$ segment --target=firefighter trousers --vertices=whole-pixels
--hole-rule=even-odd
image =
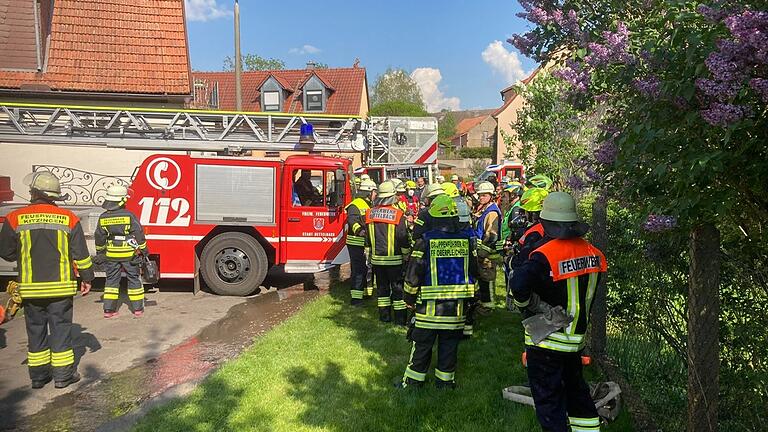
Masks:
[[[365,249],[363,246],[347,245],[350,258],[351,286],[351,304],[361,304],[364,296],[366,285],[366,278],[368,270],[365,254]]]
[[[394,310],[394,323],[401,325],[405,325],[406,321],[406,306],[403,297],[403,288],[404,280],[402,272],[404,267],[400,265],[386,266],[374,265],[373,269],[377,287],[377,302],[379,313],[379,319],[384,322],[389,322],[393,320],[391,311]]]
[[[73,349],[71,332],[73,315],[73,298],[68,296],[63,298],[43,299],[33,299],[23,300],[22,304],[24,308],[26,328],[28,339],[28,365],[29,375],[33,383],[38,382],[47,382],[52,377],[57,383],[69,380],[75,371],[75,358]]]
[[[106,278],[103,299],[104,312],[110,312],[117,311],[120,305],[119,298],[119,292],[123,271],[125,272],[127,280],[127,292],[131,311],[140,311],[144,309],[144,290],[140,275],[140,268],[129,261],[106,261],[103,266],[106,274]]]
[[[600,431],[600,423],[598,415],[587,384],[583,377],[580,353],[565,353],[528,346],[527,350],[527,371],[531,390],[535,405],[536,414],[543,430],[547,432],[588,431]]]
[[[431,362],[433,346],[437,340],[437,364],[435,369],[436,387],[446,386],[453,387],[455,382],[455,375],[458,353],[458,346],[462,336],[462,330],[446,330],[417,328],[413,329],[411,338],[413,342],[410,358],[403,379],[405,385],[421,386],[426,379],[426,375]]]
[[[482,306],[489,308],[493,307],[492,295],[492,291],[494,288],[495,282],[480,280],[478,280],[478,289],[476,293],[477,298]]]

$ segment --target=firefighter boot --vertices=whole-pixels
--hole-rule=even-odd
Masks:
[[[79,374],[76,370],[69,379],[62,381],[56,381],[55,384],[55,388],[60,389],[66,388],[68,386],[75,383],[79,382],[81,378],[80,374]]]
[[[407,323],[407,309],[397,309],[399,310],[394,310],[394,322],[396,325],[405,326]]]
[[[391,307],[387,306],[389,307],[380,307],[378,308],[379,312],[379,319],[381,322],[385,322],[387,323],[392,321],[391,311]]]

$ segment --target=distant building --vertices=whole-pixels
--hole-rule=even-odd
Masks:
[[[292,113],[301,112],[364,116],[368,114],[369,107],[366,70],[362,67],[340,68],[314,68],[310,63],[306,69],[293,70],[247,71],[242,72],[242,107],[244,111],[261,112],[277,112]],[[189,107],[201,109],[234,110],[236,106],[235,97],[235,76],[233,72],[205,72],[193,71],[192,75],[194,84],[194,94]]]
[[[496,131],[496,121],[494,117],[489,115],[482,116],[464,119],[459,122],[456,128],[456,133],[451,139],[451,146],[455,152],[459,152],[463,148],[472,148],[489,147],[495,149]]]
[[[500,92],[503,103],[502,106],[492,113],[492,117],[497,121],[497,127],[495,141],[494,162],[497,163],[506,159],[520,162],[520,160],[517,154],[520,147],[519,142],[513,145],[511,158],[504,157],[507,151],[504,137],[515,137],[513,125],[517,122],[518,111],[525,105],[525,100],[515,92],[515,84],[504,89]],[[541,68],[537,68],[526,78],[522,80],[522,84],[529,84],[534,78]]]
[[[53,103],[116,102],[145,106],[182,107],[192,94],[183,1],[175,0],[135,0],[128,2],[107,2],[96,0],[0,0],[0,97],[6,101],[44,101]]]

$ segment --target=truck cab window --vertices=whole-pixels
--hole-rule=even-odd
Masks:
[[[323,207],[325,194],[324,191],[325,187],[323,171],[319,170],[299,169],[293,171],[293,202],[294,206],[300,206]]]
[[[336,198],[337,195],[335,177],[335,171],[326,171],[326,190],[325,205],[328,207],[333,207],[337,201]]]

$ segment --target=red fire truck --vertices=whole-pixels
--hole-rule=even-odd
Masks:
[[[344,206],[351,200],[351,159],[310,154],[289,156],[283,160],[266,160],[237,156],[195,156],[187,154],[154,154],[144,160],[135,172],[129,187],[131,195],[126,207],[136,214],[145,228],[152,260],[158,262],[161,278],[194,278],[199,289],[199,275],[214,292],[225,295],[248,295],[260,286],[269,268],[280,265],[289,273],[314,273],[348,261],[344,238]],[[85,107],[14,106],[6,110],[0,102],[0,142],[85,145],[102,143],[113,147],[176,150],[192,148],[221,153],[258,149],[350,152],[359,147],[357,118],[343,119],[331,116],[295,114],[174,112]],[[70,207],[81,217],[86,235],[92,235],[101,208],[92,205]],[[0,205],[0,217],[22,204]],[[187,122],[177,122],[180,116],[188,117]],[[13,269],[0,272],[13,274]],[[136,128],[127,135],[129,127]]]

